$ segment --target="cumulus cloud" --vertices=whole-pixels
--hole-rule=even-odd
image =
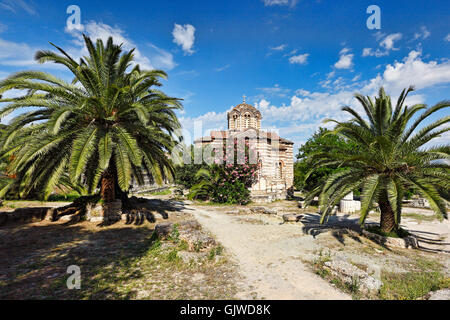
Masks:
[[[348,69],[352,67],[353,66],[353,62],[352,62],[354,55],[354,54],[349,53],[350,49],[348,48],[343,48],[340,52],[340,57],[338,61],[334,64],[334,67],[338,69]]]
[[[307,64],[307,59],[309,55],[310,54],[305,53],[305,54],[296,55],[292,56],[289,58],[289,62],[292,64],[298,64],[302,65]]]
[[[450,42],[450,32],[444,39],[445,41]]]
[[[160,68],[166,70],[170,70],[174,68],[176,64],[171,53],[156,46],[150,43],[143,47],[139,48],[136,43],[126,36],[125,32],[118,27],[113,27],[106,24],[94,22],[90,22],[83,26],[86,35],[90,37],[94,42],[98,39],[102,39],[105,43],[110,35],[117,44],[123,44],[123,49],[127,51],[134,48],[135,62],[140,65],[143,69],[149,69]],[[44,49],[55,49],[47,45],[47,48],[39,47],[33,47],[28,44],[5,40],[0,38],[0,65],[20,67],[29,67],[47,69],[56,69],[65,70],[65,68],[59,65],[46,63],[46,64],[38,64],[34,59],[35,52]],[[77,60],[83,56],[88,55],[81,32],[75,29],[69,30],[65,30],[73,37],[70,46],[62,45],[71,56]],[[145,54],[140,50],[145,49]]]
[[[262,127],[266,129],[271,128],[278,128],[281,136],[295,142],[295,149],[320,127],[331,127],[335,124],[330,123],[324,124],[323,119],[330,118],[340,121],[348,120],[351,116],[341,110],[342,106],[349,105],[358,111],[363,112],[362,108],[354,97],[355,91],[363,94],[372,96],[376,95],[380,86],[384,86],[395,102],[402,89],[414,84],[418,90],[428,88],[434,85],[450,84],[450,61],[439,62],[433,61],[424,61],[419,51],[412,51],[402,61],[387,65],[383,71],[375,77],[366,81],[360,81],[360,74],[351,79],[351,85],[346,85],[342,76],[333,81],[330,76],[329,83],[331,89],[323,92],[300,89],[293,92],[276,85],[269,88],[258,88],[268,95],[258,99],[254,106],[259,109],[262,114]],[[202,116],[183,119],[183,126],[186,122],[191,128],[194,121],[201,121],[206,128],[226,129],[226,112],[219,113],[209,112]],[[409,95],[405,104],[409,105],[426,102],[426,96],[420,92]],[[290,97],[287,104],[276,105],[270,102],[270,96],[275,96],[279,93],[284,94],[286,98]],[[348,54],[350,50],[346,49],[342,54]],[[439,143],[438,139],[432,143]]]
[[[208,135],[210,131],[215,130],[223,130],[227,129],[227,113],[234,107],[230,107],[227,111],[222,112],[218,112],[212,111],[202,115],[195,117],[188,117],[182,116],[178,118],[182,126],[184,140],[187,143],[192,143],[196,139],[203,136]]]
[[[413,84],[418,89],[422,89],[430,87],[437,84],[443,84],[450,83],[450,62],[446,61],[439,63],[435,61],[424,62],[421,57],[421,51],[412,50],[402,62],[396,62],[393,64],[388,64],[385,69],[384,73],[371,80],[366,89],[375,88],[383,85],[394,90],[400,90]]]
[[[387,50],[397,50],[399,49],[394,47],[396,41],[400,40],[402,38],[402,34],[400,33],[394,33],[396,34],[391,34],[385,37],[383,41],[380,42],[380,46],[385,48]]]
[[[174,36],[173,42],[181,46],[183,51],[187,54],[191,55],[195,52],[192,48],[194,44],[195,38],[195,27],[189,24],[185,24],[184,26],[177,24],[176,23],[172,32],[173,38]]]
[[[176,65],[174,61],[173,56],[170,52],[162,49],[151,43],[146,46],[147,54],[143,53],[136,43],[127,36],[124,30],[116,26],[115,27],[99,22],[92,21],[83,26],[84,33],[95,42],[98,39],[102,39],[105,43],[109,37],[112,36],[115,43],[122,44],[122,48],[127,51],[135,48],[134,54],[136,63],[140,65],[142,69],[152,69],[159,68],[167,70],[173,69]],[[86,56],[88,52],[84,44],[82,33],[75,29],[68,31],[67,32],[73,36],[75,47],[67,50],[76,57]]]
[[[382,38],[383,39],[379,44],[379,45],[382,49],[378,48],[375,50],[371,48],[364,48],[363,51],[362,56],[364,57],[371,56],[380,57],[389,55],[390,51],[393,50],[397,50],[399,49],[394,47],[396,41],[400,40],[402,38],[402,34],[400,33],[390,34],[386,36],[386,35],[380,32],[375,33],[375,37],[379,42]]]

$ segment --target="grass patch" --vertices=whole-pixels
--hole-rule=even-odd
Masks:
[[[150,192],[145,192],[140,195],[149,196],[159,196],[170,195],[172,194],[172,190],[171,192],[170,188],[166,188],[168,189],[161,190]]]
[[[383,300],[414,300],[424,296],[431,291],[434,291],[450,287],[450,279],[445,277],[439,272],[434,271],[430,272],[424,272],[412,271],[414,272],[400,273],[394,273],[386,272],[382,273],[382,279],[383,285],[380,290],[379,298]]]
[[[383,272],[381,276],[383,284],[380,290],[379,298],[383,300],[414,300],[423,297],[431,291],[435,291],[441,289],[450,288],[450,278],[446,277],[442,272],[443,266],[438,262],[419,257],[414,260],[413,270],[405,273]]]

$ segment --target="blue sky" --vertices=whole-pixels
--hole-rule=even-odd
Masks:
[[[433,104],[450,96],[450,2],[442,0],[399,0],[393,1],[329,0],[177,1],[142,1],[138,3],[118,1],[70,1],[0,0],[0,79],[18,70],[35,69],[46,70],[66,79],[70,76],[64,69],[50,65],[36,65],[33,60],[34,52],[39,49],[50,49],[50,41],[68,50],[75,58],[84,54],[80,39],[80,31],[67,29],[67,6],[74,4],[80,7],[83,32],[94,38],[113,35],[117,42],[123,42],[126,49],[137,47],[136,61],[146,68],[161,68],[170,74],[162,90],[173,96],[184,98],[184,111],[179,113],[188,142],[193,136],[194,121],[202,121],[205,135],[209,129],[226,129],[226,112],[242,101],[242,95],[247,95],[247,101],[261,110],[263,117],[262,126],[266,129],[278,130],[281,136],[293,140],[296,148],[303,142],[321,125],[324,118],[346,119],[339,107],[346,105],[358,106],[352,96],[356,91],[373,96],[381,85],[395,98],[404,87],[414,84],[418,89],[407,102]],[[381,10],[381,30],[369,30],[366,25],[368,5],[377,4]],[[449,142],[450,135],[439,138],[436,143]],[[443,111],[434,117],[444,116],[449,111]]]

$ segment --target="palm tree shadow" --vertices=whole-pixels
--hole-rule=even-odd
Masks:
[[[322,233],[328,232],[341,243],[345,245],[344,235],[346,235],[358,242],[361,242],[360,238],[355,234],[361,234],[361,227],[359,224],[359,219],[349,219],[350,215],[338,216],[330,216],[326,222],[322,224],[320,222],[321,215],[314,213],[305,213],[301,220],[303,225],[302,230],[304,234],[312,235],[315,238]]]
[[[435,237],[439,237],[439,234],[431,232],[422,231],[416,230],[407,230],[411,235],[417,239],[418,249],[422,251],[434,253],[450,253],[450,250],[442,248],[442,249],[438,247],[441,246],[450,247],[450,242],[443,242],[446,240],[440,238],[436,239]]]
[[[107,229],[98,229],[87,223],[83,224],[69,225],[65,223],[57,224],[53,223],[49,225],[31,224],[10,224],[1,229],[2,239],[0,246],[0,279],[4,284],[0,293],[0,299],[40,299],[44,298],[59,299],[129,299],[135,296],[136,290],[132,289],[127,292],[120,292],[117,288],[124,280],[124,276],[120,271],[128,269],[138,257],[142,257],[154,243],[153,229],[149,228],[112,227]],[[73,264],[80,267],[82,278],[82,286],[80,290],[69,290],[65,282],[69,276],[66,269]],[[144,277],[141,271],[137,269],[127,273],[125,280],[140,279]]]

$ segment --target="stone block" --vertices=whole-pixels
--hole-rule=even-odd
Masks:
[[[263,207],[252,207],[254,208],[250,208],[250,210],[252,213],[259,214],[269,214],[276,215],[278,211],[270,209]]]
[[[441,289],[443,290],[434,291],[429,293],[429,297],[428,300],[446,300],[446,301],[450,300],[450,289]]]
[[[301,214],[289,213],[291,214],[284,214],[282,217],[284,222],[299,222],[303,217],[303,215]]]
[[[344,260],[332,260],[324,263],[324,266],[330,270],[331,274],[340,279],[345,283],[352,284],[356,282],[359,286],[359,289],[364,293],[374,293],[378,292],[382,284],[380,280],[375,278],[371,276],[366,272],[362,270],[350,263]]]

